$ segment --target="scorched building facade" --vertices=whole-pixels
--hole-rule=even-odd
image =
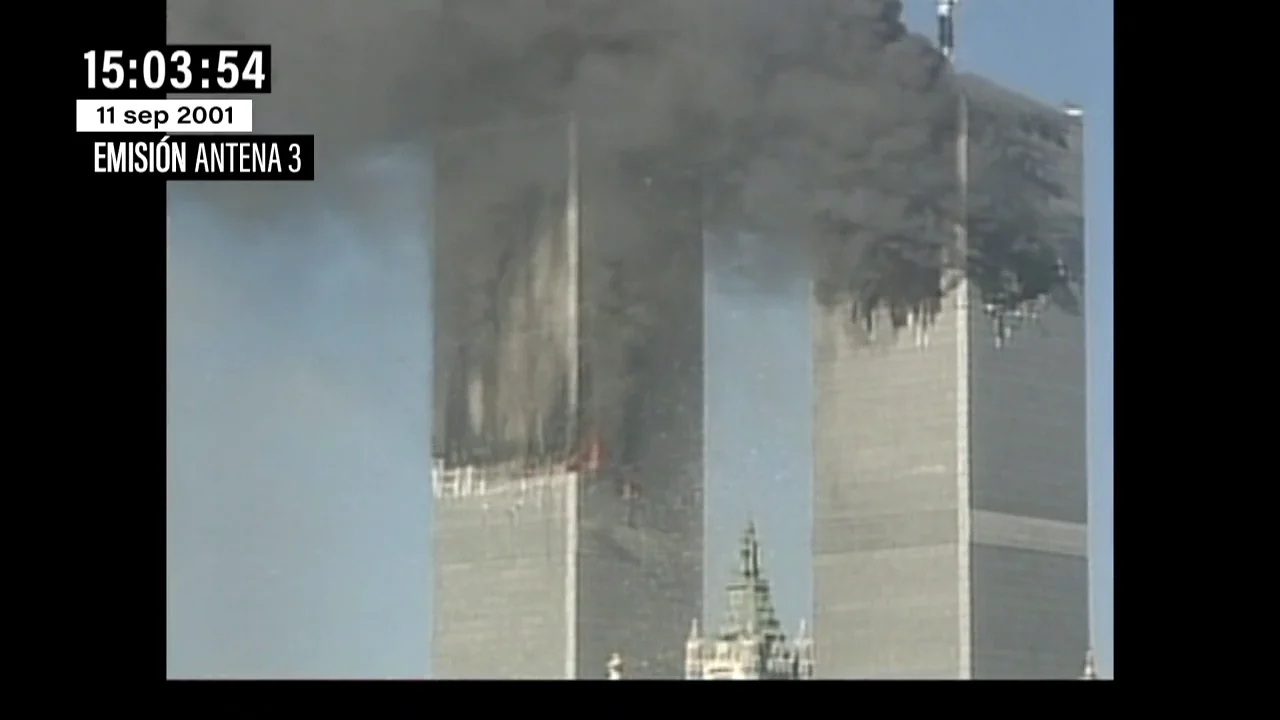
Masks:
[[[594,678],[613,652],[626,647],[630,676],[679,678],[684,668],[678,648],[690,618],[701,616],[703,521],[703,247],[699,192],[689,176],[655,175],[593,151],[591,125],[567,120],[456,133],[434,146],[434,524],[435,566],[433,671],[440,678]],[[651,266],[641,248],[658,233],[672,250],[662,267]]]
[[[814,552],[816,665],[820,677],[981,678],[1075,678],[1088,645],[1087,510],[1085,387],[1085,330],[1083,316],[1051,308],[1025,318],[1021,328],[993,321],[969,287],[963,285],[945,298],[943,309],[931,326],[869,333],[849,322],[849,308],[815,306]],[[990,153],[992,134],[1004,133],[1045,159],[1044,167],[1068,192],[1039,209],[1049,219],[1066,223],[1083,240],[1081,113],[1044,106],[977,78],[964,77],[973,154]],[[1001,187],[978,187],[999,174],[973,174],[971,196],[1000,197]],[[1002,162],[1007,159],[965,157],[960,162]],[[1081,268],[1082,256],[1065,259]]]

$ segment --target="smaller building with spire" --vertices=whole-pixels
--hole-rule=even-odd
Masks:
[[[813,678],[815,668],[813,643],[803,618],[794,639],[787,639],[777,618],[769,584],[762,571],[760,546],[754,524],[749,522],[742,538],[737,569],[726,589],[727,605],[724,621],[717,632],[704,636],[695,618],[686,644],[684,680],[804,680]],[[606,677],[611,680],[625,680],[624,660],[621,654],[613,653],[606,663]],[[1101,680],[1093,649],[1089,647],[1079,680]]]
[[[813,674],[813,645],[802,619],[797,637],[792,641],[786,637],[776,616],[769,584],[762,573],[758,538],[753,524],[749,522],[740,546],[738,570],[727,588],[727,610],[724,623],[717,633],[703,637],[695,619],[686,646],[685,680],[798,680],[811,678]]]

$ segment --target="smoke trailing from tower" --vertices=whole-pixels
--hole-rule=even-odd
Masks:
[[[748,231],[769,241],[759,248],[783,274],[810,268],[820,302],[850,305],[852,321],[886,316],[896,325],[937,312],[951,269],[966,272],[989,303],[1009,308],[1046,296],[1067,301],[1070,281],[1080,272],[1078,235],[1041,219],[1061,189],[1041,179],[1040,158],[1020,142],[1007,118],[974,118],[969,246],[962,257],[955,247],[957,78],[930,39],[906,31],[897,0],[288,0],[169,0],[170,42],[254,42],[274,45],[273,94],[255,101],[256,129],[268,132],[315,132],[321,172],[392,142],[470,145],[474,153],[450,152],[448,193],[452,230],[435,241],[457,243],[452,271],[474,294],[457,308],[435,308],[464,328],[498,313],[538,252],[507,247],[531,221],[531,198],[553,198],[563,190],[564,172],[545,172],[562,146],[556,124],[576,116],[589,136],[586,164],[620,179],[597,188],[594,203],[642,218],[640,228],[672,224],[652,191],[681,187],[698,198],[699,222],[720,237]],[[662,286],[700,269],[672,265],[672,242],[688,242],[679,232],[612,233],[610,255],[617,267],[652,268],[642,282],[589,282],[584,301],[617,336],[618,354],[647,345],[672,308],[662,307]],[[229,212],[252,215],[287,200],[290,189],[254,185],[210,189]],[[761,276],[753,284],[766,291],[776,278]]]

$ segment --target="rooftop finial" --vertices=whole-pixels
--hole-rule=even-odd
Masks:
[[[695,617],[691,623],[689,638],[690,641],[695,641],[700,639],[700,630],[698,621]]]
[[[1099,678],[1097,669],[1095,653],[1091,646],[1086,653],[1085,664],[1080,680],[1098,680]]]

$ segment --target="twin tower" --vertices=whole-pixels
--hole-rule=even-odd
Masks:
[[[812,488],[814,502],[812,634],[784,641],[760,586],[754,535],[729,601],[737,623],[778,640],[744,672],[732,638],[689,638],[690,626],[703,616],[704,532],[704,206],[699,177],[607,159],[589,128],[559,122],[455,135],[435,146],[434,367],[434,675],[443,678],[600,678],[611,655],[622,653],[628,678],[815,676],[821,678],[1076,678],[1089,643],[1084,319],[1048,309],[1015,335],[990,320],[965,286],[949,294],[928,332],[866,334],[850,322],[848,309],[815,303],[812,317],[814,421]],[[1082,186],[1080,115],[1041,105],[978,80],[969,80],[969,104],[1035,133],[1066,187]],[[1080,192],[1057,208],[1083,228]],[[665,250],[661,259],[643,251],[656,236]]]

